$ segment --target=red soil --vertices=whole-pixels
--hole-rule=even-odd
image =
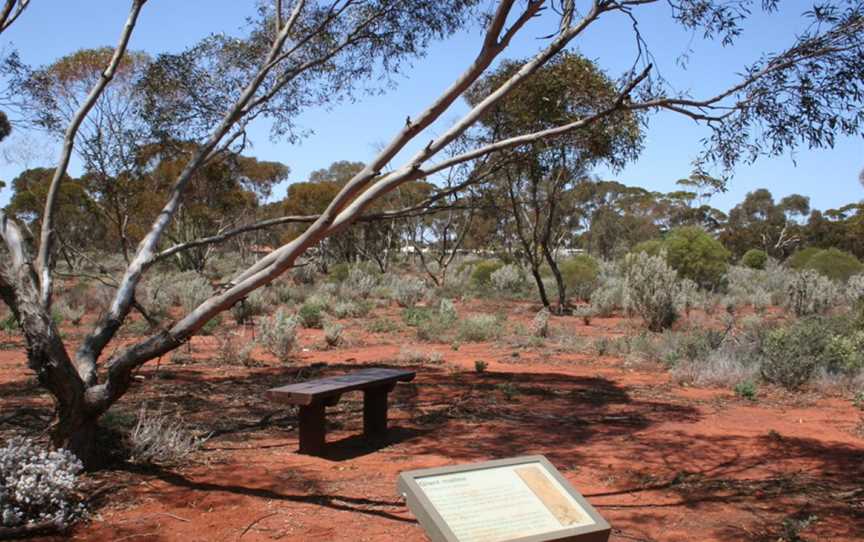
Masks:
[[[763,389],[757,402],[741,400],[728,390],[683,388],[673,384],[665,371],[657,367],[629,367],[618,358],[508,346],[507,341],[452,346],[419,343],[407,332],[371,336],[358,321],[346,331],[354,345],[336,350],[319,350],[321,331],[304,331],[300,340],[306,348],[289,367],[271,360],[257,367],[220,366],[213,361],[214,338],[195,338],[192,362],[180,364],[164,360],[141,370],[138,386],[114,409],[130,417],[144,401],[179,413],[201,429],[217,432],[187,466],[154,468],[122,464],[89,476],[90,487],[101,487],[90,521],[73,529],[72,540],[196,541],[281,540],[326,541],[422,541],[428,539],[395,492],[396,477],[405,470],[529,454],[545,454],[613,526],[613,541],[763,541],[800,540],[854,541],[864,539],[864,440],[861,436],[862,414],[847,398],[811,394],[794,396]],[[367,364],[395,364],[404,343],[418,350],[440,352],[445,363],[416,365],[418,376],[412,384],[398,386],[391,398],[389,441],[379,446],[361,440],[360,394],[347,394],[330,415],[329,450],[324,458],[297,455],[296,413],[265,401],[262,392],[321,362],[321,375],[337,374]],[[5,337],[0,357],[0,436],[44,429],[50,405],[25,368],[20,337]],[[557,334],[623,335],[628,322],[598,318],[589,328],[576,318],[554,319]],[[488,362],[487,374],[474,372],[475,360]],[[532,311],[523,307],[516,318],[529,322]]]

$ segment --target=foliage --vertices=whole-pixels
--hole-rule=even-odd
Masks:
[[[488,363],[482,360],[475,360],[474,366],[475,370],[478,374],[482,374],[486,372],[488,367]]]
[[[299,321],[297,317],[289,314],[285,310],[280,308],[275,314],[262,320],[259,324],[259,329],[258,342],[277,358],[282,361],[286,361],[295,345],[298,325]]]
[[[67,450],[46,451],[44,447],[28,439],[13,437],[0,449],[0,527],[18,527],[30,523],[53,522],[63,528],[84,515],[84,509],[76,492],[77,476],[83,468],[81,462]]]
[[[734,391],[737,396],[751,401],[756,401],[758,390],[757,384],[751,380],[746,380],[735,384]]]
[[[680,286],[676,271],[667,265],[665,255],[653,256],[643,252],[628,255],[625,261],[626,273],[624,289],[627,305],[643,318],[649,330],[658,332],[670,327],[678,317],[676,305]]]
[[[494,315],[488,314],[474,314],[459,321],[457,336],[460,341],[465,342],[481,342],[490,340],[499,337],[501,333],[501,322]]]
[[[524,282],[525,278],[523,272],[518,266],[511,264],[507,264],[492,272],[490,276],[490,282],[494,289],[503,293],[512,293],[518,291]]]
[[[548,337],[549,331],[549,321],[551,314],[549,310],[544,307],[535,315],[532,321],[530,329],[531,335],[535,337],[545,338]]]
[[[471,275],[471,281],[474,286],[479,287],[488,287],[492,285],[492,281],[491,277],[493,273],[504,267],[504,263],[498,260],[482,260],[475,263]]]
[[[788,286],[787,306],[798,317],[823,313],[833,306],[839,295],[839,289],[833,281],[812,270],[805,270],[795,274]]]
[[[178,415],[173,416],[163,413],[161,408],[154,411],[148,411],[146,403],[139,411],[137,421],[135,426],[128,436],[131,458],[135,463],[152,464],[174,465],[188,460],[190,455],[200,449],[206,441],[208,437],[195,434]]]
[[[779,328],[769,331],[762,346],[763,360],[761,366],[761,374],[766,381],[781,385],[790,390],[797,390],[807,383],[823,360],[823,356],[829,337],[826,328],[812,320],[805,320],[786,327]]]
[[[798,270],[810,269],[834,280],[846,282],[851,276],[864,272],[864,265],[853,255],[833,247],[828,249],[806,249],[795,254],[790,260],[790,266]]]
[[[692,280],[703,288],[716,288],[725,273],[730,254],[720,242],[699,227],[683,227],[672,230],[663,243],[663,248],[666,252],[668,263],[678,272],[679,276]]]
[[[323,324],[325,342],[328,347],[335,347],[340,345],[344,339],[343,335],[344,327],[337,323],[328,321]]]
[[[325,305],[315,300],[310,298],[299,309],[297,314],[299,321],[304,328],[322,328],[324,321]]]
[[[560,270],[568,293],[583,301],[591,298],[591,294],[597,286],[600,269],[599,263],[595,259],[588,255],[578,255],[564,261],[560,265]]]
[[[750,249],[741,257],[740,264],[745,267],[758,270],[764,270],[768,259],[768,256],[766,252],[760,249]]]
[[[399,278],[393,281],[392,286],[393,296],[399,306],[404,307],[412,307],[425,297],[427,289],[425,283],[420,279],[412,277],[406,277],[404,278]]]

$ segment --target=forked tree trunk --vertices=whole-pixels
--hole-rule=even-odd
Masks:
[[[531,268],[532,275],[534,279],[537,286],[541,301],[546,308],[549,309],[551,305],[538,267],[532,265]]]
[[[57,448],[64,448],[70,451],[80,459],[87,470],[92,470],[105,465],[107,461],[105,454],[98,446],[99,416],[88,412],[82,405],[76,407],[56,407],[55,420],[51,430],[51,436],[52,444]]]

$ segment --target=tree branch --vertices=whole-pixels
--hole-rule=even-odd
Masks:
[[[80,126],[114,76],[117,68],[124,56],[139,14],[147,0],[133,0],[130,12],[111,60],[66,129],[61,154],[50,184],[42,217],[42,225],[37,266],[40,274],[41,288],[40,301],[46,310],[50,309],[53,287],[51,274],[53,266],[52,248],[55,236],[54,227],[55,209],[60,185],[68,167],[74,147],[75,139]]]

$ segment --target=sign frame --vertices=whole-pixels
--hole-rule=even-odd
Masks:
[[[579,505],[593,521],[593,524],[566,528],[549,533],[532,535],[509,540],[505,542],[607,542],[611,532],[611,526],[596,510],[543,455],[529,455],[477,463],[407,471],[400,473],[397,483],[397,493],[404,498],[408,507],[433,542],[460,542],[454,533],[418,484],[417,479],[421,478],[527,464],[540,464]]]

